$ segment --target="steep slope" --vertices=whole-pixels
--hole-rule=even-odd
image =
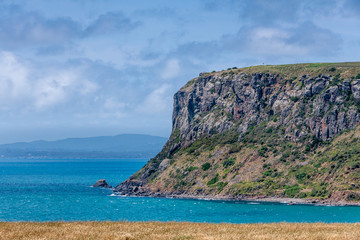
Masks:
[[[245,199],[252,198],[284,197],[312,199],[310,201],[351,201],[355,202],[360,200],[360,142],[359,138],[360,130],[357,126],[360,121],[360,63],[327,63],[325,64],[304,64],[269,66],[260,66],[209,73],[204,73],[189,82],[174,95],[173,129],[169,140],[159,154],[149,161],[147,165],[116,188],[118,194],[133,195],[211,197]]]

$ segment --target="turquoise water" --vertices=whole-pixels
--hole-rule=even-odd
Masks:
[[[124,180],[145,164],[147,160],[129,159],[127,160],[66,162],[0,162],[0,221],[57,221],[94,220],[101,221],[108,220],[115,221],[119,220],[136,221],[173,221],[246,223],[269,222],[360,222],[360,207],[337,207],[298,205],[291,205],[272,203],[238,202],[155,198],[111,196],[112,190],[89,187],[99,179],[105,178],[109,184],[115,185]]]

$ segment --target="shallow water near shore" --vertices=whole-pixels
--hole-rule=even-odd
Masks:
[[[123,221],[183,221],[216,223],[225,222],[229,223],[288,222],[360,222],[360,207],[352,206],[334,206],[290,205],[278,203],[263,203],[236,201],[177,199],[134,197],[124,197],[114,196],[110,189],[95,188],[89,187],[100,179],[106,179],[109,184],[115,186],[137,171],[146,163],[145,159],[100,160],[66,161],[48,161],[43,159],[40,163],[33,160],[18,162],[0,162],[0,221]]]

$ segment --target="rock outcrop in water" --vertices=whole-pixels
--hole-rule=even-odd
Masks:
[[[105,179],[100,179],[102,180],[98,180],[93,186],[94,187],[99,187],[108,188],[112,188],[112,186],[111,186],[107,183]]]
[[[353,186],[359,183],[360,151],[355,147],[360,145],[357,126],[360,121],[360,63],[340,63],[338,64],[306,64],[271,66],[261,66],[203,74],[188,83],[174,95],[173,128],[169,141],[165,145],[162,151],[143,168],[128,180],[116,187],[115,191],[121,194],[132,195],[244,198],[290,197],[317,200],[360,201],[360,188]]]

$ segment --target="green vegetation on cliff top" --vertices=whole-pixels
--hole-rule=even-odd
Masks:
[[[249,73],[259,73],[257,72],[280,74],[278,75],[284,76],[297,77],[303,75],[309,75],[328,74],[335,75],[339,74],[343,77],[351,77],[356,75],[360,73],[360,62],[345,62],[343,63],[308,63],[296,64],[274,65],[261,65],[248,67],[237,69],[229,69],[224,71],[220,71],[220,73],[240,72]]]
[[[352,78],[360,78],[360,62],[345,62],[341,63],[304,63],[294,64],[272,65],[261,65],[239,68],[233,67],[226,70],[209,72],[202,73],[203,76],[210,75],[216,75],[227,76],[242,73],[250,74],[255,73],[268,73],[277,74],[285,79],[295,80],[301,76],[306,75],[315,76],[321,74],[327,74],[335,76],[338,76],[339,79]],[[184,87],[188,87],[195,83],[196,78],[188,82]]]

